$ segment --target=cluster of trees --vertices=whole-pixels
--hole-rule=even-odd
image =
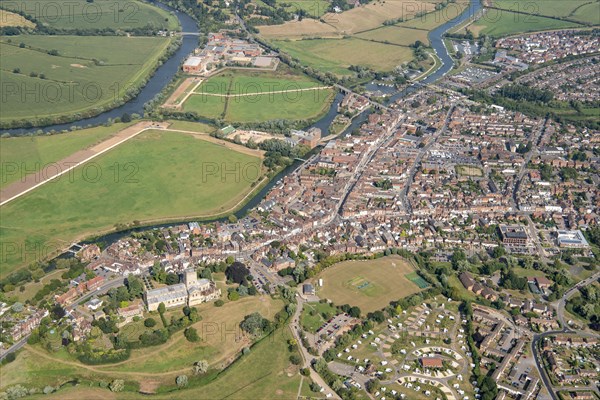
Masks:
[[[589,321],[591,328],[600,331],[600,303],[597,301],[600,300],[600,295],[596,286],[592,285],[588,285],[579,289],[581,296],[576,296],[570,299],[567,304],[567,308],[588,321]]]
[[[272,322],[265,318],[258,312],[255,312],[251,314],[246,316],[240,323],[240,328],[244,331],[252,335],[257,336],[270,332],[273,328]]]

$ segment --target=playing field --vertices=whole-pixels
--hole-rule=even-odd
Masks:
[[[12,120],[26,119],[35,124],[52,122],[44,118],[64,115],[76,117],[82,113],[91,111],[110,104],[122,98],[132,86],[139,85],[155,67],[160,57],[166,50],[172,38],[145,37],[69,36],[20,35],[2,37],[0,41],[0,50],[2,54],[2,67],[0,77],[3,87],[3,100],[0,121],[5,122]]]
[[[119,123],[108,127],[102,126],[61,134],[46,136],[29,136],[6,138],[0,138],[0,158],[2,162],[2,168],[0,168],[0,188],[21,179],[26,175],[38,171],[48,164],[56,162],[79,150],[87,148],[103,140],[129,125]]]
[[[303,64],[325,72],[330,72],[337,75],[348,75],[353,73],[347,69],[352,65],[363,65],[378,71],[390,71],[400,64],[411,61],[413,57],[413,52],[410,48],[362,40],[355,38],[347,38],[345,39],[322,39],[287,41],[275,41],[274,44],[282,50],[298,60]]]
[[[215,119],[222,119],[228,122],[260,122],[277,119],[300,120],[313,119],[324,113],[333,99],[334,91],[307,77],[283,72],[274,73],[235,71],[221,74],[210,78],[201,84],[186,101],[183,106],[184,111],[194,112],[203,117]]]
[[[163,219],[205,217],[226,214],[241,206],[247,194],[254,189],[250,186],[262,177],[261,158],[239,152],[188,134],[159,131],[146,131],[56,180],[48,183],[0,208],[0,236],[4,243],[14,243],[17,248],[42,249],[44,254],[64,248],[77,239],[111,229],[117,224],[130,224],[134,221],[155,221]],[[35,255],[40,256],[41,250],[28,252],[26,258],[23,251],[6,252],[1,273],[4,277],[17,267],[32,261]]]
[[[175,30],[179,25],[176,17],[168,12],[145,2],[134,0],[119,0],[101,1],[71,0],[67,2],[58,2],[33,0],[3,1],[2,7],[12,11],[20,11],[36,19],[41,24],[55,28],[68,30],[75,29],[95,30],[100,29],[114,29],[127,30],[137,28],[146,28]]]
[[[337,305],[349,304],[360,308],[363,313],[374,311],[385,307],[390,301],[400,299],[421,290],[418,285],[409,279],[408,274],[414,272],[413,267],[405,260],[398,256],[390,256],[373,260],[341,262],[325,270],[319,277],[323,279],[324,285],[318,292],[319,297],[330,299]]]
[[[482,18],[479,19],[468,27],[475,35],[486,35],[498,37],[521,33],[555,29],[582,27],[577,23],[537,16],[523,14],[505,10],[488,9]]]

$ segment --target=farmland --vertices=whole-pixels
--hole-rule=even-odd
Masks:
[[[401,64],[412,60],[413,52],[411,48],[352,38],[344,39],[323,39],[288,41],[275,41],[274,44],[282,50],[306,65],[325,72],[330,72],[337,75],[347,75],[351,73],[347,68],[352,65],[363,65],[378,71],[388,71]]]
[[[35,124],[52,122],[48,119],[65,115],[76,116],[108,106],[122,98],[131,88],[142,84],[157,64],[160,57],[164,54],[172,39],[168,38],[144,37],[63,36],[19,35],[20,36],[3,37],[0,42],[0,48],[2,52],[2,67],[0,77],[6,90],[0,122],[25,119]]]
[[[0,138],[0,157],[4,166],[0,171],[0,188],[23,178],[26,173],[32,173],[39,170],[45,165],[56,162],[79,150],[87,148],[103,140],[130,124],[115,124],[108,127],[103,126],[81,130],[59,135],[43,136]]]
[[[2,7],[12,11],[24,12],[29,18],[37,20],[41,25],[52,28],[68,30],[82,29],[87,30],[99,30],[103,29],[128,30],[139,28],[164,29],[175,30],[179,25],[176,17],[168,12],[144,2],[135,0],[123,0],[88,2],[84,0],[75,0],[67,2],[41,2],[37,0],[21,0],[13,2],[3,2]]]
[[[195,112],[202,117],[216,119],[221,118],[228,122],[259,122],[277,119],[302,120],[315,118],[323,113],[332,100],[334,91],[307,77],[287,73],[235,72],[224,73],[213,77],[202,83],[183,105],[184,111]]]
[[[319,297],[328,299],[339,305],[346,304],[357,306],[364,312],[370,312],[383,308],[390,302],[420,291],[420,288],[406,276],[415,270],[406,260],[397,256],[391,256],[373,260],[359,261],[348,261],[337,264],[325,270],[319,277],[323,279],[324,285],[318,292]]]
[[[436,2],[409,2],[402,0],[394,1],[378,1],[340,13],[327,13],[318,21],[307,19],[300,21],[291,21],[280,25],[262,26],[259,33],[269,42],[304,65],[340,76],[353,75],[348,68],[353,65],[358,65],[382,72],[390,71],[399,65],[411,62],[414,58],[413,49],[409,47],[417,41],[427,44],[429,31],[458,15],[469,5],[468,0],[460,0],[455,3],[448,3],[436,12]],[[430,61],[428,65],[422,65],[426,69],[431,65]]]
[[[411,45],[418,40],[424,43],[428,43],[428,32],[424,30],[413,29],[401,27],[401,26],[394,25],[384,27],[369,31],[356,35],[359,38],[405,46]]]
[[[48,249],[47,253],[62,248],[78,238],[110,230],[117,224],[130,224],[134,221],[153,221],[189,217],[205,218],[230,213],[241,204],[252,188],[252,184],[262,175],[260,158],[232,150],[224,146],[202,140],[202,136],[162,131],[147,131],[95,159],[92,163],[76,168],[73,172],[43,186],[0,208],[2,223],[0,234],[4,240],[8,242]],[[3,266],[2,275],[8,274],[15,268],[31,260],[24,260],[16,253],[8,256]],[[238,178],[228,174],[229,179],[222,180],[219,172],[222,167],[239,171]],[[207,165],[217,168],[217,173],[211,174],[202,172]]]
[[[508,0],[499,0],[494,2],[494,7],[505,10],[549,17],[554,17],[561,18],[576,22],[595,24],[600,24],[600,2],[587,0],[562,1],[552,0],[544,0],[534,3],[523,0],[516,1]]]
[[[573,22],[532,15],[517,13],[511,11],[492,9],[488,9],[484,16],[469,26],[468,29],[478,36],[483,34],[498,37],[527,32],[556,29],[580,27],[582,26]]]

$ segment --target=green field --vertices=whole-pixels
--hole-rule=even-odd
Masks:
[[[600,25],[600,1],[594,0],[572,0],[568,1],[548,0],[542,0],[538,2],[532,2],[524,0],[498,0],[494,2],[494,7],[500,8],[506,10],[525,13],[542,16],[563,18],[578,22]]]
[[[467,176],[482,177],[483,175],[483,170],[480,168],[475,166],[469,165],[455,165],[455,170],[458,175]]]
[[[424,30],[406,28],[399,26],[388,26],[358,34],[355,37],[376,41],[389,43],[404,46],[408,46],[413,44],[418,40],[426,44],[429,44],[428,36],[428,32]]]
[[[300,10],[304,10],[308,16],[315,18],[319,18],[326,13],[329,7],[329,2],[322,0],[278,0],[277,3],[281,5],[283,4],[288,5],[284,8],[291,13],[296,13]]]
[[[421,289],[406,276],[415,270],[406,260],[397,256],[390,256],[372,260],[342,262],[326,269],[319,277],[323,279],[324,285],[318,292],[319,297],[329,299],[337,305],[348,304],[359,307],[365,313],[380,309],[388,305],[390,301],[399,299],[417,292]]]
[[[4,96],[0,118],[2,122],[25,119],[35,124],[43,123],[45,118],[63,115],[80,116],[85,112],[92,112],[120,100],[132,87],[140,84],[156,66],[159,59],[166,50],[172,39],[151,37],[61,36],[20,35],[0,38],[0,49],[2,56],[2,63],[0,67],[0,80],[2,81]]]
[[[483,34],[491,36],[498,37],[527,32],[578,27],[582,26],[577,23],[554,19],[538,16],[522,14],[504,10],[488,9],[484,16],[472,24],[468,28],[476,35],[481,35]]]
[[[20,0],[18,1],[3,1],[0,6],[8,10],[24,12],[30,17],[36,18],[41,25],[59,29],[73,30],[78,29],[103,29],[126,30],[138,28],[144,28],[174,30],[178,28],[178,21],[176,17],[168,12],[144,2],[135,0],[103,0],[91,2],[84,0],[73,0],[66,2],[45,2],[37,0]]]
[[[406,274],[405,277],[416,285],[421,289],[425,289],[425,288],[429,287],[429,283],[426,281],[419,275],[415,272],[411,272],[413,273]]]
[[[390,71],[400,64],[411,61],[413,57],[413,52],[410,48],[362,40],[355,38],[346,38],[344,39],[319,39],[288,41],[274,41],[274,44],[286,53],[297,59],[303,64],[325,72],[330,72],[337,75],[350,75],[351,71],[346,69],[352,65],[363,65],[378,71]]]
[[[237,152],[190,135],[171,132],[147,131],[57,180],[49,183],[0,208],[1,227],[0,236],[3,242],[15,243],[20,248],[27,246],[45,249],[43,255],[69,245],[73,241],[89,235],[111,230],[117,224],[131,224],[134,220],[145,221],[155,221],[167,218],[207,217],[231,212],[251,189],[251,184],[261,176],[261,159]],[[2,275],[6,275],[19,266],[34,260],[22,258],[24,253],[15,252],[4,255]],[[225,169],[238,171],[238,175],[220,176]]]
[[[315,118],[324,113],[333,98],[333,89],[325,88],[320,83],[307,77],[288,73],[240,72],[228,72],[212,77],[200,85],[196,90],[197,94],[190,96],[183,106],[184,111],[190,111],[207,118],[222,119],[228,122],[259,122],[277,119],[302,120]],[[302,90],[314,88],[314,90]]]
[[[103,140],[131,124],[115,124],[108,127],[103,126],[80,130],[63,134],[25,137],[0,138],[0,158],[4,166],[0,171],[0,188],[21,179],[27,174],[40,170],[44,166],[50,163],[56,162],[79,150],[87,148]]]

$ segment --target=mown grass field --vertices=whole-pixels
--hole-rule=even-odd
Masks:
[[[427,44],[429,43],[428,36],[428,32],[424,30],[412,29],[394,25],[392,26],[388,26],[358,34],[356,37],[380,42],[384,42],[404,46],[408,46],[413,44],[418,40]]]
[[[259,122],[277,119],[299,120],[316,118],[326,110],[333,98],[333,90],[329,88],[323,88],[322,84],[307,77],[283,72],[246,72],[234,71],[221,74],[210,78],[199,86],[196,90],[196,94],[190,96],[183,106],[184,111],[192,111],[206,118],[223,119],[228,122]],[[314,90],[303,90],[314,88]]]
[[[151,27],[157,29],[175,30],[178,26],[178,22],[175,16],[164,10],[144,2],[136,0],[118,0],[87,2],[86,0],[74,0],[66,2],[57,2],[33,0],[2,1],[2,7],[12,11],[19,11],[23,12],[39,21],[43,25],[60,29],[100,29],[111,28],[117,30],[124,30],[136,28]]]
[[[348,75],[352,73],[347,68],[353,65],[361,65],[369,67],[377,71],[389,71],[402,63],[411,61],[413,57],[413,51],[409,48],[351,38],[344,39],[322,39],[287,41],[275,41],[274,44],[282,50],[298,60],[302,63],[324,72],[330,72],[337,75]]]
[[[318,328],[322,326],[327,320],[323,318],[323,313],[333,316],[333,315],[337,314],[337,309],[328,303],[321,303],[318,302],[314,303],[308,303],[304,304],[301,316],[301,322],[302,328],[308,332],[312,333],[316,333]],[[314,313],[316,315],[310,315]]]
[[[0,114],[0,121],[26,119],[33,121],[42,118],[66,114],[74,115],[107,105],[121,98],[133,86],[142,82],[149,74],[167,48],[172,39],[152,37],[107,37],[20,35],[0,38],[0,50],[2,54],[2,64],[0,68],[0,79],[3,84],[4,97]],[[56,55],[47,54],[54,51]]]
[[[18,248],[33,246],[45,249],[44,254],[64,248],[77,239],[104,231],[111,231],[116,224],[130,224],[134,221],[154,221],[172,218],[196,217],[200,218],[230,213],[252,189],[252,184],[262,175],[260,158],[240,153],[191,135],[173,132],[147,131],[54,181],[47,184],[0,208],[0,236],[3,242],[15,243]],[[4,255],[2,275],[6,275],[23,264],[34,260],[23,260],[23,253],[19,251]],[[238,175],[228,175],[222,178],[221,173],[226,169],[239,171]]]
[[[69,155],[98,143],[131,124],[118,123],[107,127],[103,126],[75,131],[64,134],[0,138],[0,157],[2,164],[0,171],[0,188],[11,183],[22,179],[26,175],[38,171],[46,165],[63,159]]]
[[[539,31],[545,30],[581,27],[581,25],[577,23],[537,16],[517,13],[505,10],[488,9],[482,18],[479,19],[468,27],[475,35],[486,35],[498,37],[521,33]]]
[[[363,313],[374,311],[385,307],[390,301],[399,299],[420,291],[419,287],[408,279],[406,275],[414,271],[413,267],[403,258],[396,256],[390,256],[373,260],[355,261],[345,261],[328,268],[319,277],[325,282],[318,292],[319,297],[332,300],[336,305],[348,304],[359,307]]]

